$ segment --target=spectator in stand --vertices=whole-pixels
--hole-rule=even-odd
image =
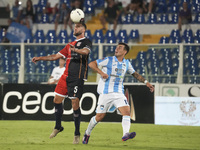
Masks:
[[[149,14],[154,12],[154,4],[155,4],[154,0],[143,0],[143,4],[142,4],[144,12]]]
[[[128,6],[124,8],[125,15],[126,14],[128,14],[137,15],[140,8],[141,8],[140,5],[140,1],[136,0],[132,0],[132,2],[128,5],[126,5]]]
[[[10,12],[12,11],[13,14],[13,17],[8,20],[8,25],[10,25],[14,20],[14,22],[18,22],[19,23],[21,19],[22,15],[23,8],[22,7],[20,4],[19,0],[15,0],[15,4],[12,8],[12,10],[10,8],[9,3],[7,6],[7,11]]]
[[[83,4],[84,0],[72,0],[71,3],[71,7],[72,9],[71,10],[78,8],[83,10]]]
[[[182,28],[182,24],[187,24],[187,26],[190,22],[191,24],[192,18],[191,11],[188,7],[187,2],[183,2],[183,6],[179,12],[178,23],[178,28],[181,32]]]
[[[64,72],[65,68],[64,64],[65,66],[65,59],[64,58],[60,58],[59,61],[59,66],[58,66],[54,68],[48,81],[48,84],[57,84],[60,78]]]
[[[33,25],[34,15],[33,11],[33,7],[32,0],[27,0],[26,4],[25,13],[25,18],[24,18],[19,22],[22,24],[26,26],[28,27],[26,28],[32,29]]]
[[[70,10],[65,3],[62,3],[61,8],[59,10],[57,16],[56,14],[55,25],[55,31],[57,31],[58,24],[64,23],[64,28],[66,31],[67,27],[67,23],[72,31],[72,23],[70,19],[69,20],[70,16]]]
[[[103,26],[103,28],[101,29],[106,30],[106,27],[105,26],[107,22],[111,24],[114,24],[113,27],[114,30],[116,30],[118,20],[119,14],[120,16],[120,11],[117,4],[113,1],[115,0],[107,0],[107,8],[105,8],[104,13],[100,18],[101,23]]]

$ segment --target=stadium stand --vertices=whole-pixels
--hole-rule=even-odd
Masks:
[[[108,45],[103,45],[103,57],[112,55],[116,47],[108,44],[114,44],[118,42],[123,42],[132,44],[141,42],[141,39],[145,37],[143,32],[155,27],[162,37],[156,42],[163,45],[168,44],[174,44],[181,43],[185,44],[200,43],[200,28],[197,26],[200,22],[200,0],[187,0],[189,8],[192,10],[192,22],[189,27],[181,31],[176,29],[178,21],[178,13],[184,0],[179,0],[175,1],[171,0],[157,0],[155,6],[155,11],[150,14],[121,14],[118,21],[119,25],[118,29],[116,31],[110,30],[112,25],[108,23],[108,30],[104,31],[99,28],[89,28],[86,32],[86,37],[93,41],[93,43],[103,43]],[[179,65],[179,48],[165,48],[164,46],[161,48],[155,48],[149,47],[144,50],[140,50],[133,58],[129,59],[137,71],[143,75],[147,73],[150,82],[175,83]],[[37,0],[34,4],[34,8],[36,13],[35,17],[34,27],[32,31],[32,37],[24,42],[29,43],[66,43],[74,41],[73,31],[69,30],[63,30],[62,25],[57,35],[53,25],[55,16],[42,13],[47,4],[48,0]],[[39,50],[44,49],[47,54],[57,53],[57,49],[52,47],[49,50],[47,46],[29,46],[26,48],[25,59],[25,70],[26,74],[25,78],[26,82],[45,82],[47,78],[45,73],[49,73],[51,69],[57,65],[56,62],[45,63],[45,62],[38,63],[37,66],[32,65],[31,58],[36,55],[45,55]],[[200,83],[198,76],[200,72],[200,48],[197,46],[184,46],[184,56],[183,83]],[[17,73],[19,70],[19,48],[13,47],[11,51],[1,46],[1,61],[0,59],[1,67],[1,72],[6,73],[14,73],[14,76],[9,77],[10,82],[17,82]],[[85,0],[83,4],[83,9],[87,18],[89,18],[97,25],[95,18],[99,19],[97,16],[102,13],[104,6],[104,0]],[[92,61],[98,58],[98,51],[100,50],[98,45],[94,45],[89,60]],[[69,8],[70,6],[70,0],[61,0],[60,3],[66,3]],[[5,35],[2,28],[0,31],[0,42]],[[133,78],[126,77],[126,81],[131,82],[135,81]],[[38,74],[35,77],[30,75],[33,73]],[[163,31],[163,28],[167,28],[167,33]],[[43,74],[44,74],[40,79],[39,74]],[[151,30],[152,34],[156,30]],[[141,26],[141,29],[137,28]],[[167,35],[163,35],[161,34],[169,34]]]

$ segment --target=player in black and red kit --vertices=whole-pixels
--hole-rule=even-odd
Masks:
[[[66,58],[66,68],[63,75],[61,77],[55,89],[55,95],[54,99],[55,109],[56,124],[54,129],[50,136],[50,139],[54,137],[60,132],[64,129],[61,125],[61,120],[63,112],[63,110],[62,101],[67,97],[71,99],[72,107],[74,112],[73,114],[74,118],[75,130],[75,134],[73,144],[78,144],[80,139],[80,121],[81,113],[79,105],[79,101],[81,98],[83,91],[84,80],[88,79],[87,78],[88,68],[88,59],[92,44],[91,41],[84,36],[86,28],[86,26],[84,22],[75,24],[74,31],[74,35],[76,38],[76,40],[67,44],[63,49],[56,54],[51,55],[47,56],[36,57],[32,58],[32,62],[36,63],[36,62],[41,60],[48,61],[53,61],[63,57],[64,58]]]

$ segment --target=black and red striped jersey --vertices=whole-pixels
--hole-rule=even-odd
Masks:
[[[65,46],[59,53],[60,54],[65,58],[66,58],[66,68],[64,72],[65,76],[66,74],[70,80],[75,80],[80,79],[87,80],[88,68],[88,60],[89,54],[87,55],[82,55],[77,53],[70,50],[70,46],[69,44],[74,45],[76,49],[80,49],[87,48],[90,50],[91,53],[92,42],[88,39],[84,37],[84,38],[79,39],[72,42],[71,42]]]

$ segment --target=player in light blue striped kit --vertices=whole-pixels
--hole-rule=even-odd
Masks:
[[[96,125],[99,122],[103,119],[111,107],[115,106],[120,112],[123,117],[122,118],[123,137],[122,138],[123,141],[134,138],[137,134],[134,132],[129,133],[130,127],[130,107],[126,97],[125,98],[124,91],[123,80],[126,73],[127,72],[128,72],[139,81],[145,83],[147,87],[149,87],[150,91],[152,92],[154,91],[154,87],[146,80],[139,74],[135,71],[130,62],[123,57],[129,52],[129,47],[127,44],[123,43],[119,43],[116,48],[115,51],[115,56],[103,58],[104,59],[99,59],[90,63],[89,66],[95,71],[101,75],[101,77],[99,81],[97,91],[100,95],[98,101],[98,105],[96,109],[96,116],[92,117],[89,124],[82,141],[83,144],[88,144],[89,138],[92,130]],[[102,70],[99,69],[98,66],[102,66]]]

